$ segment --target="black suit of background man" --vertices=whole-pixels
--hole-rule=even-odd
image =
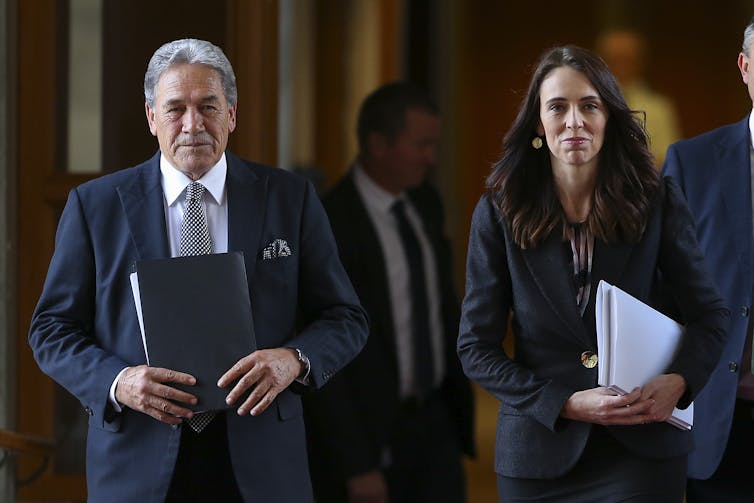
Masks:
[[[360,152],[355,165],[323,199],[338,245],[340,257],[370,319],[370,338],[361,354],[322,390],[307,397],[307,422],[313,483],[318,501],[334,502],[387,501],[393,502],[466,501],[462,460],[463,454],[473,455],[473,401],[470,385],[463,375],[455,351],[460,307],[453,288],[450,246],[443,232],[443,209],[438,193],[425,182],[429,170],[436,162],[441,125],[436,107],[423,93],[408,83],[392,83],[381,87],[368,96],[360,109],[358,131]],[[433,389],[424,393],[411,386],[405,361],[418,344],[408,321],[417,314],[407,278],[395,275],[395,260],[404,260],[406,275],[411,272],[399,236],[397,219],[390,209],[397,200],[402,200],[416,233],[425,243],[424,256],[434,268],[427,266],[430,306],[434,301],[436,333],[432,337],[435,373]],[[401,330],[412,337],[395,334]]]

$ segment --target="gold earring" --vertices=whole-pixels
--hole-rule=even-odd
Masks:
[[[531,143],[534,149],[540,149],[543,145],[543,141],[541,137],[538,136],[533,138]]]

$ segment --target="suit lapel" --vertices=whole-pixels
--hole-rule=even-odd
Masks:
[[[351,229],[355,243],[352,254],[359,254],[359,262],[364,265],[359,268],[366,277],[364,283],[354,279],[355,284],[363,283],[374,289],[369,296],[375,299],[390,299],[390,294],[386,274],[385,259],[382,251],[382,247],[371,219],[363,202],[353,182],[352,170],[343,181],[343,197],[341,211],[353,212],[353,217]],[[390,302],[372,302],[370,308],[372,312],[371,323],[382,325],[375,332],[384,334],[383,341],[390,349],[390,354],[396,354],[393,315]],[[364,254],[362,250],[370,250],[369,254]],[[339,236],[340,240],[349,238]]]
[[[238,158],[226,151],[228,169],[226,182],[228,206],[228,251],[243,251],[246,257],[247,277],[252,278],[256,263],[263,224],[265,220],[267,204],[267,179],[259,176]]]
[[[716,195],[721,201],[729,227],[729,233],[743,238],[733,240],[736,244],[736,257],[749,257],[751,239],[743,239],[744,236],[750,236],[752,232],[752,206],[750,160],[750,135],[747,116],[739,125],[736,135],[725,138],[715,146],[717,161],[716,165],[724,170],[716,179],[720,180],[720,193]],[[745,260],[742,264],[742,274],[752,275],[749,266],[750,262]],[[741,183],[744,179],[750,183]]]
[[[170,257],[165,219],[164,198],[160,178],[159,162],[160,156],[159,151],[154,157],[136,169],[135,174],[131,183],[118,186],[117,189],[139,259],[143,260]]]
[[[593,253],[590,296],[583,320],[576,304],[574,287],[571,278],[566,246],[559,232],[555,229],[544,242],[534,249],[526,250],[522,252],[530,272],[541,293],[558,316],[571,330],[574,336],[589,347],[594,345],[592,325],[585,325],[584,320],[594,320],[594,307],[598,283],[601,278],[612,284],[616,284],[624,271],[633,247],[624,243],[608,244],[596,240]]]
[[[612,285],[618,284],[620,279],[623,275],[626,268],[634,246],[621,242],[609,244],[595,239],[593,256],[590,291],[590,296],[585,310],[584,319],[589,320],[595,320],[595,309],[596,297],[599,281],[603,280]],[[587,327],[590,334],[596,333],[596,328],[593,324]]]
[[[552,232],[548,238],[534,249],[522,250],[522,254],[531,275],[538,288],[552,309],[565,324],[576,338],[586,344],[591,345],[577,306],[574,289],[564,248],[565,244],[561,238],[561,234],[558,228]]]

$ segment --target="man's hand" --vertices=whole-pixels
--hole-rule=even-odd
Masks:
[[[226,401],[229,405],[233,405],[250,387],[254,388],[246,400],[239,407],[237,411],[238,415],[244,415],[250,413],[255,416],[261,414],[271,404],[278,394],[288,387],[302,372],[302,364],[298,360],[295,350],[288,348],[276,348],[256,351],[240,360],[218,380],[218,386],[224,388],[233,382],[238,381],[227,396]]]
[[[382,473],[378,469],[349,478],[348,483],[348,503],[388,503],[388,492],[386,482]]]
[[[655,398],[649,397],[642,397],[642,388],[637,388],[627,395],[621,396],[604,387],[598,387],[592,389],[576,392],[566,402],[561,412],[561,417],[581,421],[605,425],[632,425],[645,423],[654,420],[650,410],[655,404]]]
[[[192,411],[173,402],[195,405],[198,401],[193,395],[164,384],[169,382],[192,386],[196,383],[196,379],[191,375],[167,369],[141,365],[134,367],[128,367],[121,376],[116,386],[115,397],[118,402],[130,408],[147,414],[162,422],[173,425],[180,424],[183,418],[189,418],[193,416]]]

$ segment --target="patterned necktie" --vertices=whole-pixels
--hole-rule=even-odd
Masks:
[[[183,256],[194,256],[212,253],[212,243],[203,202],[205,188],[200,182],[191,182],[187,187],[183,222],[181,228],[179,254]],[[203,412],[195,415],[186,421],[195,432],[199,433],[210,423],[215,416],[215,412]]]
[[[181,227],[179,256],[192,256],[212,253],[212,243],[207,222],[203,201],[203,196],[206,188],[199,182],[191,182],[187,187],[184,214],[184,218]]]
[[[391,209],[397,221],[399,233],[405,253],[409,270],[410,289],[412,308],[411,324],[412,329],[414,384],[417,397],[426,398],[433,386],[433,359],[430,336],[429,309],[426,287],[423,256],[421,246],[414,230],[406,216],[403,201],[399,200],[393,204]]]

